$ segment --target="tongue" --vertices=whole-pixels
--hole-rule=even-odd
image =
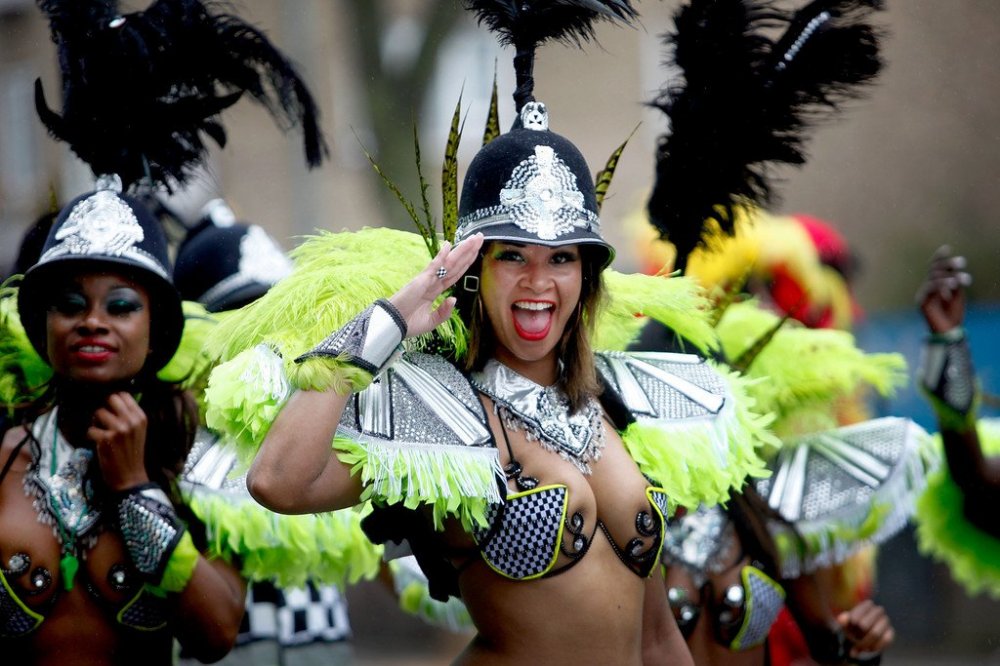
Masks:
[[[519,308],[513,308],[513,315],[519,327],[527,333],[537,333],[543,331],[549,323],[551,316],[551,310],[530,310]]]

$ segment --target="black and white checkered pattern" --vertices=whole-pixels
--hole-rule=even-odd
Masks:
[[[505,503],[503,516],[494,536],[489,542],[481,545],[483,555],[492,567],[509,578],[522,579],[542,574],[549,568],[558,555],[558,540],[561,529],[567,495],[566,487],[549,487],[510,496]],[[498,507],[492,510],[489,521],[493,524]]]
[[[340,641],[350,638],[351,633],[345,600],[340,592],[334,586],[317,586],[309,582],[305,588],[280,589],[267,582],[259,582],[251,585],[247,595],[246,610],[237,643],[243,644],[259,640],[275,640],[282,646],[302,645],[307,643]]]
[[[743,626],[734,643],[734,649],[744,650],[762,644],[766,639],[773,624],[784,605],[784,593],[778,584],[768,576],[754,567],[746,566],[742,572],[745,591],[746,614]]]

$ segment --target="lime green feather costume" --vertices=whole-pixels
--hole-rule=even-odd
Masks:
[[[180,493],[197,518],[205,525],[208,542],[206,555],[235,563],[247,580],[273,580],[282,586],[302,586],[308,577],[340,585],[375,576],[380,568],[381,549],[367,541],[360,528],[361,512],[347,511],[316,515],[291,516],[276,514],[263,508],[249,496],[235,453],[237,449],[202,429],[179,481]],[[7,286],[0,300],[0,399],[10,416],[18,405],[25,405],[43,395],[52,370],[38,355],[25,335],[16,311],[16,288]],[[211,361],[203,346],[208,333],[224,315],[206,313],[200,304],[185,302],[185,334],[173,359],[158,374],[161,379],[192,389],[199,400]]]
[[[741,360],[751,393],[762,410],[774,415],[773,431],[783,443],[770,459],[771,477],[755,481],[756,490],[795,527],[795,534],[778,523],[771,529],[781,556],[782,576],[791,577],[840,562],[866,545],[883,542],[901,529],[914,511],[915,503],[940,459],[926,432],[907,419],[885,418],[866,420],[844,426],[837,406],[859,401],[865,392],[889,395],[906,380],[906,362],[900,354],[867,354],[857,347],[850,332],[828,329],[812,329],[762,310],[754,300],[727,306],[716,327],[725,358]]]
[[[1000,599],[1000,540],[975,527],[964,516],[962,491],[951,478],[947,466],[943,465],[930,476],[926,489],[917,502],[916,534],[920,551],[948,565],[955,580],[961,584],[970,595],[984,593],[995,599]],[[980,419],[976,425],[983,455],[987,457],[1000,454],[1000,419]],[[941,447],[940,437],[935,437],[936,447]]]
[[[425,266],[428,252],[420,235],[387,229],[366,229],[359,232],[324,234],[307,239],[292,255],[296,270],[258,301],[228,318],[209,334],[208,350],[223,361],[212,373],[207,391],[207,425],[232,437],[249,460],[290,392],[297,389],[346,389],[361,370],[335,360],[292,361],[377,298],[390,296]],[[719,372],[727,393],[726,407],[713,419],[640,419],[622,434],[625,445],[644,473],[662,483],[676,503],[687,506],[718,503],[748,476],[765,473],[756,448],[773,440],[766,429],[767,418],[753,411],[745,381],[731,372]],[[402,446],[389,440],[346,436],[342,431],[332,443],[342,460],[352,465],[366,485],[365,498],[386,504],[403,503],[406,507],[432,506],[436,526],[447,516],[457,517],[467,529],[486,526],[485,511],[489,503],[502,501],[497,489],[498,457],[496,448],[452,443]],[[623,348],[630,338],[600,333],[630,326],[639,312],[686,331],[693,343],[706,350],[712,341],[704,298],[690,281],[625,275],[607,271],[611,305],[600,316],[597,341]],[[432,350],[460,360],[466,348],[466,328],[455,314],[432,334],[405,343],[409,353]]]

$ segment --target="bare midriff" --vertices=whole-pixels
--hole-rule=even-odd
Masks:
[[[555,576],[529,581],[513,581],[499,576],[480,561],[473,564],[462,575],[460,581],[463,597],[479,633],[455,663],[482,665],[522,663],[570,664],[597,663],[618,664],[625,666],[641,664],[642,611],[645,581],[622,564],[602,532],[598,531],[587,554],[572,568]]]

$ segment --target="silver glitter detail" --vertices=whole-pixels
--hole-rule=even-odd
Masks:
[[[434,376],[415,365],[402,360],[393,369],[395,375],[405,382],[419,399],[423,401],[448,428],[459,437],[464,444],[480,444],[490,440],[492,435],[482,422],[479,415],[482,412],[473,413],[463,405],[455,401],[448,391],[444,389]]]
[[[544,131],[549,129],[549,120],[546,105],[543,103],[535,101],[526,103],[522,108],[520,115],[521,122],[524,129],[539,131]]]
[[[31,584],[34,588],[36,594],[41,591],[48,588],[52,582],[52,578],[47,569],[39,567],[34,570],[30,578]]]
[[[692,576],[694,583],[700,587],[710,575],[720,573],[734,564],[739,553],[740,549],[733,525],[723,510],[718,505],[710,508],[701,506],[696,511],[690,512],[670,522],[666,527],[663,549],[663,559],[669,564],[676,564],[685,567]]]
[[[909,419],[891,418],[877,419],[802,438],[788,443],[772,464],[773,476],[769,479],[754,482],[758,492],[786,519],[794,522],[795,529],[802,537],[808,550],[790,549],[783,553],[782,572],[789,577],[841,561],[866,543],[881,543],[902,528],[912,513],[914,499],[924,488],[927,473],[939,462],[926,448],[927,434]],[[772,533],[783,531],[781,525],[770,525]],[[864,537],[844,538],[862,532]]]
[[[125,589],[125,585],[127,578],[124,568],[117,564],[109,573],[109,581],[113,586],[119,590]]]
[[[218,435],[204,428],[199,428],[191,451],[186,459],[181,479],[186,489],[198,488],[234,493],[241,499],[251,499],[246,491],[245,474],[234,474],[238,458],[235,447],[220,439]]]
[[[367,437],[390,438],[389,428],[384,420],[369,412],[377,405],[382,413],[391,417],[391,438],[400,442],[444,445],[491,446],[492,434],[486,426],[482,406],[465,377],[452,365],[438,356],[416,353],[407,353],[376,383],[358,395],[358,401],[350,400],[338,427],[350,436],[354,433]],[[360,397],[371,391],[382,394],[374,403],[368,395],[363,402]]]
[[[758,484],[758,490],[763,489],[770,505],[790,521],[811,521],[833,512],[855,509],[867,511],[875,491],[895,472],[896,463],[915,447],[909,421],[904,419],[888,418],[874,420],[806,437],[781,452],[776,461],[773,478],[765,484]]]
[[[586,406],[575,414],[571,414],[570,403],[563,390],[558,386],[543,387],[522,376],[492,358],[480,372],[474,373],[471,379],[473,386],[491,398],[506,427],[516,430],[523,430],[528,441],[537,441],[546,449],[558,452],[562,457],[572,463],[584,474],[591,474],[590,462],[599,460],[604,447],[603,412],[599,402],[593,397],[588,400]]]
[[[725,407],[728,397],[728,390],[723,377],[701,358],[691,354],[606,352],[597,355],[599,360],[598,369],[626,400],[626,405],[636,414],[644,417],[652,410],[654,418],[672,420],[700,418],[717,414]]]
[[[310,351],[297,358],[297,362],[315,356],[324,356],[343,359],[375,376],[379,374],[393,359],[395,350],[406,335],[406,323],[402,316],[390,302],[384,299],[380,299],[326,338]]]
[[[499,195],[500,204],[478,210],[462,218],[459,223],[464,238],[486,227],[509,223],[543,240],[552,240],[579,229],[590,230],[599,234],[599,217],[584,207],[584,197],[577,186],[576,177],[550,146],[536,145],[534,155],[523,161],[516,167]]]
[[[11,576],[19,576],[26,572],[30,566],[31,561],[29,556],[25,553],[16,553],[9,558],[5,572],[4,573]]]
[[[966,341],[963,337],[953,341],[929,341],[924,345],[920,368],[920,379],[924,388],[934,396],[943,401],[949,408],[962,415],[967,414],[972,408],[975,392],[975,375],[972,365],[970,350]]]
[[[96,192],[74,206],[66,220],[55,234],[56,244],[44,253],[38,263],[43,264],[56,258],[68,255],[81,256],[105,256],[126,258],[150,270],[161,277],[167,278],[167,272],[157,259],[137,246],[144,238],[144,232],[130,206],[112,189],[104,189]]]
[[[171,552],[176,544],[176,538],[181,527],[174,510],[162,490],[148,488],[137,492],[132,492],[120,501],[118,508],[118,514],[122,535],[136,569],[147,576],[161,577]]]
[[[292,272],[292,263],[275,241],[264,229],[256,225],[251,225],[241,240],[239,250],[240,258],[237,272],[225,278],[210,288],[196,300],[202,303],[212,303],[227,294],[249,285],[258,284],[272,286]]]
[[[831,14],[827,11],[823,11],[808,22],[806,26],[787,51],[783,54],[782,59],[776,65],[776,70],[783,71],[787,66],[798,54],[802,47],[812,36],[815,31],[825,23],[831,19]]]
[[[101,511],[93,504],[93,489],[86,479],[86,473],[93,455],[91,450],[73,448],[57,429],[57,409],[53,409],[36,420],[32,428],[32,462],[24,479],[25,492],[33,498],[33,505],[38,514],[38,521],[52,526],[54,534],[65,552],[92,548],[100,531]],[[49,471],[54,468],[56,472],[50,476]]]

